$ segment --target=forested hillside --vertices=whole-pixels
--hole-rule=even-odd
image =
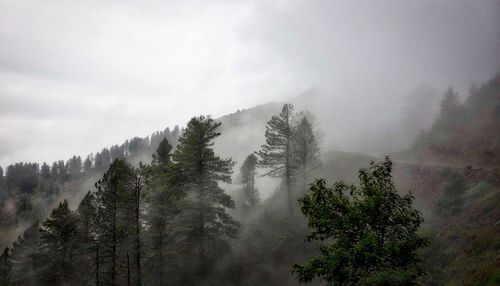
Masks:
[[[460,96],[451,88],[447,91],[440,104],[440,112],[431,129],[422,133],[414,145],[412,152],[415,158],[420,158],[424,160],[435,160],[452,164],[464,164],[494,167],[500,165],[500,74],[478,87],[472,86],[467,97],[464,102],[460,102]]]
[[[215,119],[208,116],[193,117],[183,128],[166,129],[144,138],[136,137],[82,158],[78,156],[51,163],[17,163],[0,170],[0,207],[1,285],[297,285],[299,281],[320,285],[325,281],[334,285],[498,285],[500,281],[499,262],[500,212],[499,134],[500,126],[500,76],[472,90],[463,104],[452,88],[444,95],[439,113],[432,127],[420,135],[414,145],[388,159],[321,148],[317,129],[310,112],[297,110],[290,104],[265,104]]]

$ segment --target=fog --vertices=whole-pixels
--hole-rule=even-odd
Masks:
[[[441,96],[448,86],[453,86],[463,95],[472,83],[484,82],[500,70],[499,1],[366,1],[360,2],[342,1],[150,1],[143,3],[128,1],[0,1],[0,142],[0,167],[19,161],[48,161],[91,153],[134,136],[143,136],[176,124],[183,126],[193,115],[208,114],[217,117],[263,103],[291,101],[314,112],[325,135],[322,143],[334,149],[374,153],[401,147],[399,140],[390,147],[381,138],[396,138],[400,128],[401,109],[405,97],[421,83],[431,85]]]

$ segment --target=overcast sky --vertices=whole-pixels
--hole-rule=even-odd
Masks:
[[[441,90],[452,85],[463,91],[473,82],[482,83],[500,71],[500,1],[435,1],[291,1],[185,1],[128,1],[118,0],[80,1],[0,0],[0,167],[18,161],[50,162],[57,159],[67,159],[71,154],[84,155],[134,136],[144,136],[168,126],[183,125],[191,116],[210,113],[215,117],[270,101],[281,101],[311,89],[317,90],[322,105],[338,110],[336,120],[356,123],[373,117],[375,111],[396,110],[401,98],[419,83],[426,82]]]

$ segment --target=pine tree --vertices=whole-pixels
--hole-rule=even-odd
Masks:
[[[303,117],[295,129],[294,132],[292,144],[292,164],[297,174],[301,181],[302,192],[306,191],[306,186],[310,179],[310,173],[321,165],[319,157],[320,155],[319,149],[311,124],[307,118]]]
[[[257,189],[255,186],[255,180],[257,161],[257,157],[253,154],[249,154],[246,158],[240,170],[241,182],[243,185],[243,191],[244,201],[247,206],[254,208],[258,204],[259,200],[259,194]]]
[[[292,143],[294,131],[298,114],[294,113],[293,105],[285,103],[280,114],[271,118],[267,123],[265,132],[266,144],[262,145],[262,149],[256,153],[261,157],[258,162],[259,166],[270,169],[264,175],[281,178],[288,198],[288,205],[291,212],[293,208],[293,197],[292,192],[294,168],[292,161]]]
[[[167,268],[166,262],[168,241],[170,236],[169,233],[169,222],[171,222],[176,211],[175,205],[177,198],[170,185],[168,178],[171,167],[171,153],[172,147],[165,137],[158,145],[156,151],[153,155],[153,160],[151,168],[149,169],[150,175],[149,187],[151,190],[147,197],[147,205],[148,211],[146,220],[148,228],[147,234],[148,244],[152,250],[151,254],[148,258],[148,263],[153,269],[152,277],[148,284],[157,285],[164,285]]]
[[[96,260],[98,259],[96,251],[98,246],[97,241],[97,204],[95,195],[89,191],[79,205],[76,212],[79,219],[78,227],[79,243],[79,248],[78,263],[77,261],[78,269],[77,269],[79,280],[83,283],[91,285],[94,277],[88,274],[92,268],[94,273],[98,274],[98,272]]]
[[[102,276],[103,284],[120,285],[118,277],[120,255],[124,255],[118,251],[124,247],[123,244],[129,230],[130,216],[124,210],[124,206],[127,202],[126,198],[128,194],[125,183],[126,177],[129,176],[130,167],[124,160],[115,160],[100,180],[96,183],[97,193],[96,192],[98,207],[98,241],[101,252],[101,267],[103,274]]]
[[[51,174],[50,173],[50,166],[46,163],[44,162],[41,167],[40,174],[42,178],[47,180],[50,179]]]
[[[5,247],[5,248],[0,257],[1,268],[0,277],[0,285],[4,286],[8,286],[10,281],[11,263],[11,251],[9,247]]]
[[[81,174],[82,168],[82,161],[80,156],[74,156],[68,160],[66,168],[71,176],[77,176]]]
[[[450,87],[445,94],[440,104],[440,111],[439,115],[437,119],[437,125],[442,128],[449,128],[455,124],[457,120],[460,115],[460,100],[457,93]]]
[[[93,155],[91,154],[89,154],[86,158],[83,163],[83,172],[88,173],[92,171],[93,165]]]
[[[132,236],[134,240],[135,266],[135,284],[138,286],[142,285],[142,279],[143,275],[142,270],[142,227],[143,223],[142,214],[142,208],[145,195],[147,181],[148,179],[146,167],[140,163],[138,168],[131,168],[126,179],[127,190],[129,195],[131,209],[133,216],[131,220],[133,228],[133,232]]]
[[[35,285],[36,279],[36,274],[34,270],[35,268],[33,262],[32,255],[37,250],[37,246],[40,240],[39,225],[38,221],[26,229],[22,235],[13,243],[11,251],[11,274],[10,276],[12,285]]]
[[[74,280],[76,271],[74,262],[78,247],[78,217],[73,211],[69,209],[68,203],[65,199],[52,212],[49,218],[43,222],[40,231],[40,243],[39,252],[35,254],[35,261],[38,271],[38,280],[40,284],[53,285],[68,284],[75,283]]]
[[[213,140],[220,135],[218,130],[221,124],[208,117],[200,116],[190,120],[180,139],[176,150],[173,155],[173,168],[175,187],[184,193],[181,212],[178,216],[177,234],[183,246],[180,250],[188,253],[186,269],[192,269],[193,273],[184,278],[189,279],[203,279],[208,273],[209,268],[222,254],[230,249],[228,242],[223,238],[228,237],[236,237],[238,224],[227,212],[227,208],[234,208],[234,202],[217,183],[220,182],[230,183],[233,164],[232,159],[222,159],[214,154],[213,147]],[[189,283],[184,281],[183,285]]]

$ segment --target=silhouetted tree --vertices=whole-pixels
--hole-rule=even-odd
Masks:
[[[181,205],[181,212],[178,216],[178,226],[176,233],[183,245],[178,251],[185,251],[188,257],[184,258],[188,262],[186,270],[191,269],[195,272],[184,277],[194,283],[192,279],[203,279],[208,273],[209,268],[214,265],[215,261],[231,248],[224,237],[236,237],[238,224],[227,212],[227,208],[234,208],[234,203],[230,196],[226,194],[222,188],[218,186],[218,182],[230,183],[233,164],[232,159],[222,159],[214,154],[213,147],[213,140],[220,135],[219,130],[220,124],[209,117],[199,116],[190,120],[180,139],[176,150],[173,155],[173,171],[175,178],[175,187],[183,192],[185,196]]]
[[[319,167],[321,163],[319,158],[320,154],[319,149],[311,124],[307,118],[303,117],[298,124],[294,132],[292,144],[292,164],[302,184],[302,192],[306,191],[306,186],[309,181],[311,172]]]
[[[169,229],[169,224],[172,220],[176,209],[175,204],[178,198],[170,186],[169,179],[169,172],[171,168],[171,153],[172,147],[169,143],[166,138],[163,138],[153,156],[153,160],[152,165],[149,171],[150,175],[149,185],[150,191],[147,197],[147,207],[148,209],[146,222],[148,226],[147,236],[148,242],[152,250],[150,255],[147,260],[152,269],[152,278],[148,283],[155,285],[164,285],[167,265],[166,261],[168,249]]]
[[[34,255],[38,274],[38,283],[46,285],[74,284],[78,282],[75,278],[76,269],[75,260],[78,248],[78,217],[73,211],[69,209],[68,203],[65,199],[53,210],[49,218],[43,222],[40,231],[40,242],[39,251]]]
[[[123,247],[124,240],[129,229],[130,217],[124,209],[126,202],[124,198],[127,194],[125,180],[131,170],[129,166],[124,160],[115,160],[100,180],[96,183],[97,193],[96,192],[98,207],[98,243],[102,250],[101,253],[102,260],[101,267],[103,273],[102,278],[104,284],[119,285],[118,278],[119,249]]]
[[[8,286],[10,283],[11,261],[11,251],[9,247],[5,247],[5,248],[0,257],[1,268],[0,285],[4,286]]]
[[[243,189],[244,203],[248,206],[252,208],[256,206],[259,201],[259,194],[257,189],[255,186],[255,180],[257,161],[257,157],[253,154],[249,154],[246,158],[240,170],[241,182],[243,185]]]
[[[44,162],[41,167],[40,172],[42,178],[47,180],[50,179],[51,173],[50,166],[46,163]]]
[[[259,166],[269,169],[264,175],[280,178],[283,180],[283,184],[288,197],[288,204],[291,212],[293,207],[293,199],[292,190],[294,167],[292,163],[292,144],[294,129],[296,125],[297,115],[294,111],[293,105],[285,103],[280,114],[272,117],[267,123],[265,132],[266,144],[262,145],[262,149],[256,153],[261,157],[258,162]]]
[[[40,240],[40,235],[38,227],[39,225],[38,221],[26,229],[23,233],[13,244],[11,250],[11,271],[10,280],[13,285],[36,285],[36,281],[37,279],[32,257],[32,254],[36,252],[38,244]]]
[[[83,163],[83,172],[87,173],[91,172],[91,171],[93,167],[93,155],[91,154],[89,154],[86,158]]]

